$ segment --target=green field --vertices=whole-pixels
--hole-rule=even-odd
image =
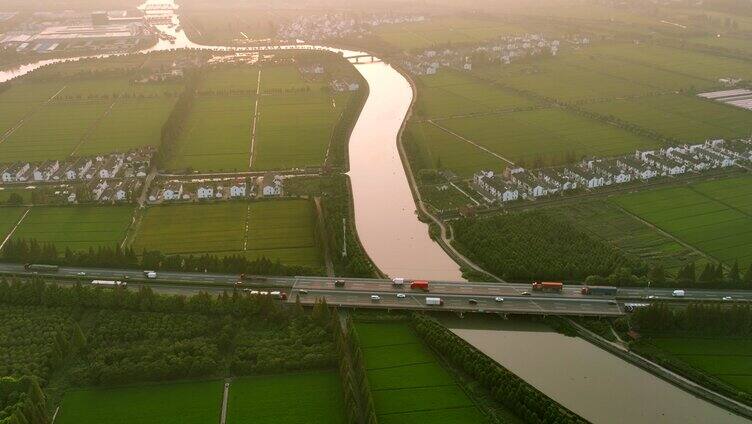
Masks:
[[[387,424],[417,422],[454,423],[478,423],[487,421],[485,417],[455,382],[453,378],[442,366],[428,348],[426,348],[408,325],[399,323],[357,323],[356,328],[363,352],[369,381],[379,422]]]
[[[496,115],[449,119],[440,121],[440,125],[516,163],[531,165],[538,161],[538,165],[547,164],[559,164],[579,158],[584,155],[608,156],[632,152],[636,149],[654,148],[654,142],[613,126],[558,109],[540,110],[507,113]]]
[[[655,225],[670,234],[702,251],[719,261],[730,264],[737,260],[743,268],[752,263],[752,177],[744,177],[716,180],[681,187],[660,189],[625,195],[614,198],[616,203],[631,213]]]
[[[321,257],[315,241],[314,230],[315,221],[313,207],[308,200],[281,200],[257,202],[233,202],[161,206],[149,208],[137,232],[133,245],[136,250],[158,250],[166,254],[196,254],[209,253],[221,255],[243,255],[251,259],[265,257],[274,261],[278,260],[287,265],[302,265],[314,267],[321,265]]]
[[[251,138],[251,130],[254,101],[250,96],[199,96],[195,99],[184,129],[178,141],[176,154],[169,160],[168,168],[176,170],[191,169],[205,171],[246,171],[249,165]]]
[[[721,103],[697,98],[692,96],[676,95],[662,95],[624,100],[616,100],[605,102],[588,104],[584,108],[602,115],[608,115],[617,117],[621,120],[635,124],[643,128],[653,130],[664,136],[673,138],[680,142],[703,142],[708,139],[721,138],[735,138],[749,135],[752,130],[752,119],[748,111]]]
[[[34,207],[23,221],[14,234],[14,239],[35,239],[40,243],[44,242],[55,243],[58,253],[62,254],[67,247],[76,252],[101,246],[114,247],[122,242],[132,218],[133,208],[129,206],[77,206],[75,207]]]
[[[580,201],[558,206],[550,212],[563,215],[569,219],[573,225],[615,246],[626,253],[637,257],[651,264],[660,264],[668,271],[673,273],[686,263],[692,260],[701,266],[706,260],[704,256],[668,237],[621,209],[616,204],[598,199],[587,201]]]
[[[651,337],[646,341],[677,359],[703,372],[713,376],[733,386],[742,391],[752,394],[752,340],[745,339],[707,338]]]
[[[0,244],[4,240],[21,217],[22,217],[26,210],[26,208],[22,207],[0,207]]]
[[[345,423],[344,404],[340,378],[336,371],[320,371],[303,373],[270,375],[238,378],[232,381],[229,392],[227,424],[243,423],[279,423],[283,424],[306,423]]]
[[[377,27],[376,34],[387,43],[404,50],[426,48],[438,45],[455,44],[478,42],[505,35],[521,34],[529,31],[524,28],[513,24],[478,18],[448,17],[435,17],[422,22],[395,24]]]
[[[479,80],[459,71],[444,70],[434,75],[427,75],[418,77],[418,94],[416,108],[416,113],[427,118],[443,117],[510,109],[532,107],[535,103],[530,100]]]
[[[57,418],[55,422],[59,424],[131,424],[135,423],[144,424],[202,424],[219,422],[223,385],[221,381],[206,381],[109,389],[72,391],[65,395]]]

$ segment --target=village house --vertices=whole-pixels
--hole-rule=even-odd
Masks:
[[[473,175],[473,179],[476,185],[484,190],[492,197],[497,199],[502,202],[506,202],[516,200],[519,198],[519,191],[513,185],[502,178],[496,175],[491,171],[482,171]]]
[[[230,198],[242,198],[246,197],[246,188],[247,186],[245,181],[237,181],[231,185],[229,191]]]
[[[180,200],[183,193],[183,185],[178,182],[170,183],[166,184],[162,192],[162,199],[166,201]]]
[[[590,189],[601,187],[605,184],[605,180],[603,176],[598,174],[592,170],[579,167],[578,168],[568,169],[569,176],[577,181],[585,187],[585,188]]]
[[[548,194],[548,187],[540,182],[535,176],[526,171],[512,174],[512,181],[516,182],[524,191],[522,195],[523,198],[530,197],[537,198]]]
[[[283,180],[281,176],[272,173],[268,173],[262,177],[258,179],[260,188],[259,193],[264,197],[268,197],[281,196],[283,193]]]
[[[656,167],[660,171],[660,175],[678,175],[686,173],[686,166],[680,163],[675,160],[665,156],[659,156],[651,152],[650,154],[644,155],[645,161]]]
[[[638,179],[643,180],[648,180],[657,176],[657,172],[646,163],[641,161],[634,157],[622,157],[617,159],[617,164],[624,170],[630,173]]]
[[[33,181],[45,181],[50,180],[53,175],[60,169],[60,165],[59,161],[48,161],[39,165],[34,169],[33,174]]]
[[[215,188],[210,185],[199,185],[196,190],[196,195],[199,200],[201,200],[213,198],[214,194],[214,189]]]
[[[116,157],[112,157],[105,160],[100,161],[100,165],[98,167],[98,172],[99,178],[105,179],[114,178],[116,177],[122,165],[122,160]]]
[[[18,182],[24,182],[28,180],[27,173],[30,168],[30,163],[16,163],[11,165],[3,171],[2,176],[2,181],[7,183]]]

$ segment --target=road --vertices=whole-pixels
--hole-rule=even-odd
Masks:
[[[437,309],[461,312],[470,311],[500,313],[613,316],[623,314],[623,303],[628,302],[649,302],[648,295],[657,300],[677,301],[706,300],[719,300],[728,295],[735,301],[752,301],[752,291],[734,290],[710,290],[688,289],[684,298],[672,297],[672,289],[658,288],[620,288],[616,297],[582,295],[580,285],[567,284],[561,293],[532,292],[529,284],[503,283],[475,283],[444,281],[431,281],[429,293],[409,289],[409,283],[404,287],[393,287],[391,280],[346,278],[344,287],[336,288],[332,277],[256,277],[244,280],[242,287],[275,288],[289,292],[288,302],[294,302],[297,296],[303,303],[310,304],[318,298],[326,298],[328,303],[345,307],[379,308],[386,309]],[[0,263],[0,275],[7,274],[56,278],[63,282],[89,281],[95,279],[128,281],[130,287],[136,288],[146,284],[158,292],[188,295],[200,291],[216,293],[233,289],[239,280],[239,274],[158,271],[155,279],[147,279],[142,270],[96,268],[62,267],[56,272],[42,273],[26,271],[22,265]],[[443,307],[427,307],[425,297],[440,297],[444,302]],[[406,298],[398,298],[396,293],[404,293]],[[381,298],[375,302],[370,295],[376,295]],[[504,301],[495,301],[494,297],[502,297]]]

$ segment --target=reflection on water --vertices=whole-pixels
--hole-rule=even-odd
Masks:
[[[563,405],[594,423],[748,423],[745,419],[698,398],[645,371],[622,360],[580,338],[568,337],[554,332],[542,325],[523,321],[504,321],[497,319],[470,317],[463,320],[456,318],[444,318],[444,323],[455,333],[508,369]]]
[[[356,64],[357,69],[368,82],[370,93],[349,141],[350,171],[354,201],[356,228],[365,249],[380,270],[392,276],[448,280],[461,280],[459,266],[429,237],[428,226],[417,219],[414,202],[398,152],[396,139],[412,99],[412,91],[406,79],[390,66],[382,63]],[[172,14],[172,24],[155,26],[172,41],[161,39],[153,46],[141,52],[148,52],[190,48],[229,51],[241,51],[258,50],[264,47],[244,47],[208,46],[192,43],[181,28],[178,15]],[[0,73],[0,82],[23,75],[45,65],[79,58],[45,60]],[[293,45],[289,46],[272,46],[279,49],[324,49],[349,55],[365,53],[320,46]],[[174,0],[147,0],[140,8],[156,5],[174,4]],[[109,55],[88,56],[103,59]],[[160,13],[173,13],[168,8]]]

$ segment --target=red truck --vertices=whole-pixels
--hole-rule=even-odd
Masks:
[[[424,280],[415,280],[411,282],[410,287],[412,289],[417,289],[425,291],[429,291],[429,282]]]
[[[563,288],[563,282],[532,282],[532,290],[539,291],[562,292]]]

